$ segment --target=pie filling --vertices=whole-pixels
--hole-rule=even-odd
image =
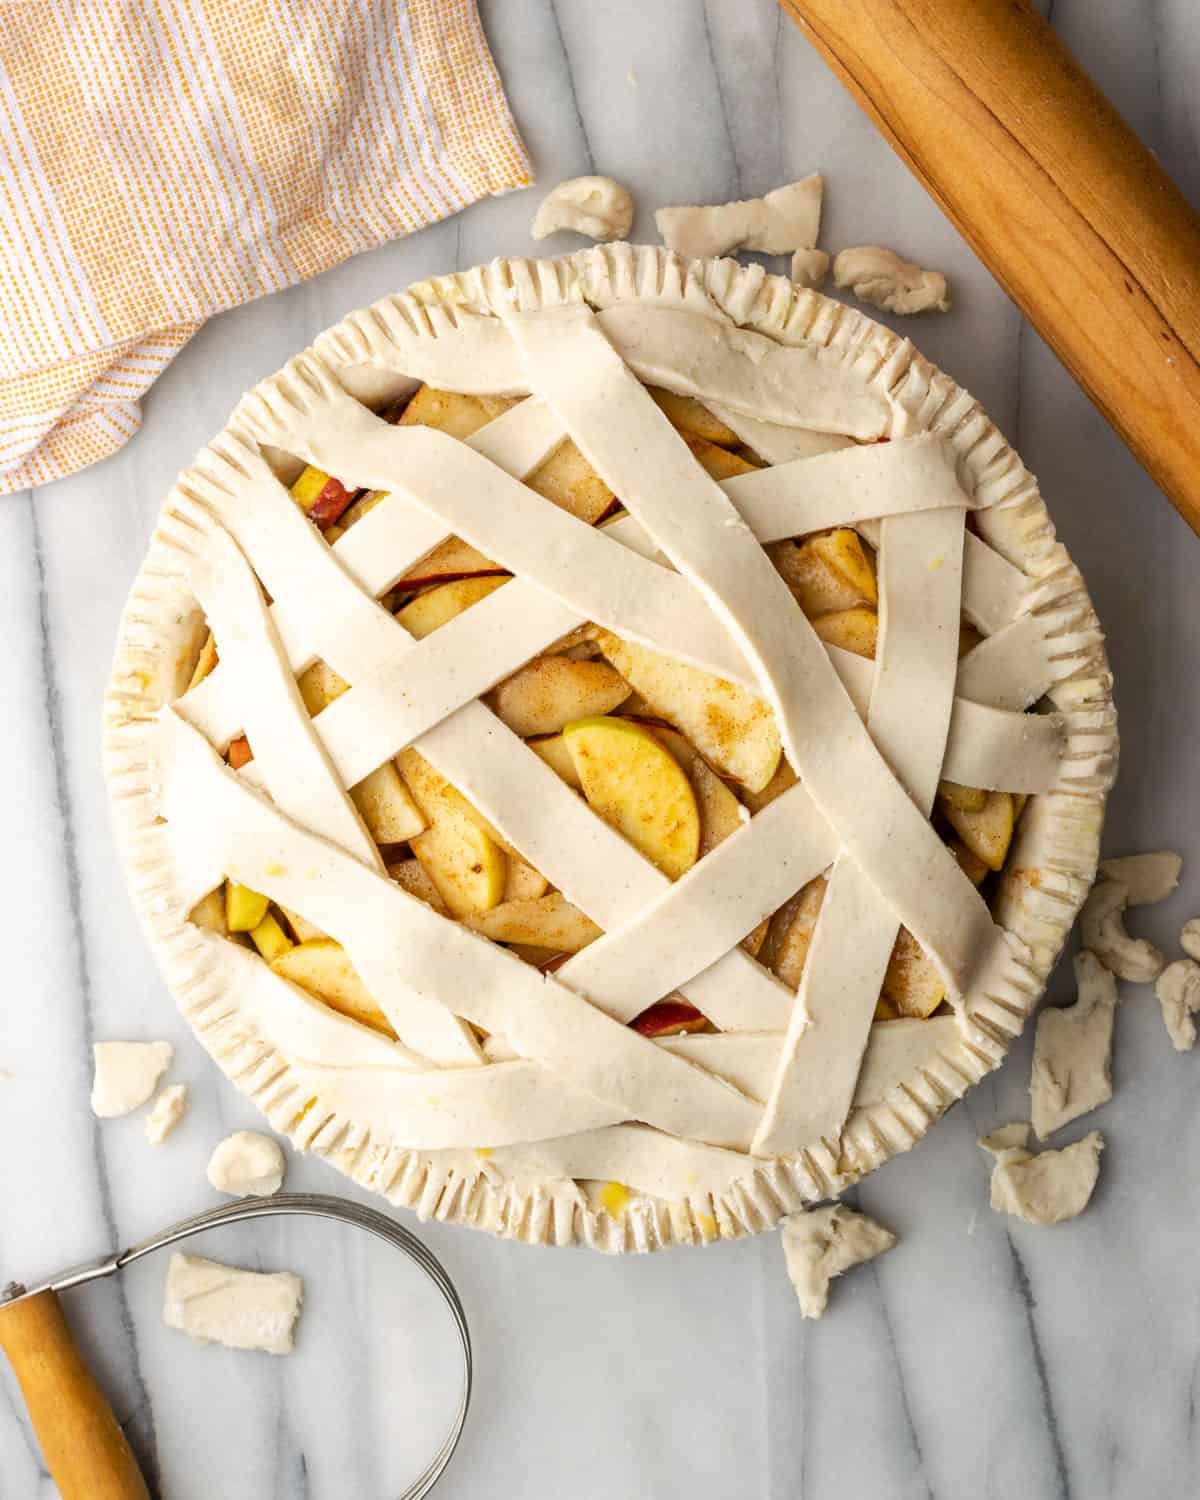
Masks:
[[[609,1180],[608,1210],[627,1189],[671,1200],[729,1190],[767,1161],[837,1147],[852,1111],[903,1085],[955,1038],[988,1041],[973,1019],[983,1001],[1023,1015],[1041,979],[992,909],[1021,857],[1018,827],[1070,777],[1070,717],[1047,704],[1065,655],[1030,602],[1030,580],[985,539],[950,446],[837,361],[685,310],[573,304],[489,319],[458,312],[435,334],[361,314],[359,362],[379,358],[412,392],[375,412],[334,378],[350,338],[301,358],[245,400],[229,429],[179,482],[161,536],[182,553],[203,620],[186,691],[158,714],[156,804],[192,925],[238,952],[239,1028],[256,1027],[287,1060],[295,1115],[348,1120],[385,1148],[460,1154],[539,1181]]]

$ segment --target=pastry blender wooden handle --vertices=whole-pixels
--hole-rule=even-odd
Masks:
[[[8,1356],[22,1390],[48,1468],[65,1500],[149,1500],[148,1489],[125,1437],[109,1405],[75,1343],[56,1294],[43,1292],[0,1309],[0,1346]]]
[[[780,0],[848,88],[1194,529],[1200,532],[1200,220],[1150,151],[1146,149],[1026,0]]]

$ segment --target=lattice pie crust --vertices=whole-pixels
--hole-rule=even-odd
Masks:
[[[348,318],[250,394],[172,490],[123,619],[107,710],[106,761],[121,844],[137,907],[169,986],[206,1048],[279,1130],[397,1204],[529,1242],[644,1250],[749,1233],[841,1189],[918,1140],[937,1116],[999,1062],[1032,1009],[1091,881],[1117,746],[1108,672],[1093,610],[1028,472],[972,398],[883,327],[824,297],[728,261],[685,262],[655,249],[608,245],[561,260],[512,260],[423,283]],[[646,860],[479,699],[587,622],[763,699],[797,780],[674,881]],[[391,878],[348,790],[411,745],[604,934],[549,973],[432,909]],[[188,913],[228,876],[338,939],[393,1028],[394,1040],[322,1005],[245,947],[194,924]],[[879,636],[874,661],[821,639],[764,549],[781,540],[852,526],[878,550]],[[1029,797],[989,907],[929,820],[940,779]],[[515,576],[420,641],[377,600],[451,535]],[[823,870],[829,878],[797,996],[740,946],[746,935]],[[522,483],[568,436],[625,507],[615,521],[591,527]],[[950,1002],[928,1019],[874,1021],[881,977],[901,925],[920,943]],[[420,384],[475,397],[522,398],[466,440],[376,415]],[[700,402],[768,466],[717,480],[645,387]],[[330,544],[287,492],[298,460],[387,497]],[[678,991],[710,1020],[707,1032],[653,1040],[626,1024],[653,1001]],[[319,658],[351,686],[312,719],[295,678]],[[198,640],[211,627],[220,663],[188,691]],[[255,758],[236,772],[222,758],[243,733]],[[958,660],[963,615],[982,640]]]

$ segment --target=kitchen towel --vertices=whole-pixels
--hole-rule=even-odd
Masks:
[[[361,250],[436,221],[483,197],[528,185],[531,170],[472,0],[26,0],[0,7],[0,494],[46,483],[113,454],[138,429],[140,396],[206,319],[218,311],[309,278]]]

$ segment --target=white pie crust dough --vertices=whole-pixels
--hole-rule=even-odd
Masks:
[[[281,1189],[286,1170],[286,1160],[282,1149],[276,1141],[258,1132],[238,1131],[227,1137],[217,1145],[210,1158],[207,1169],[208,1182],[217,1190],[236,1196],[269,1197]]]
[[[189,1101],[189,1091],[186,1084],[174,1084],[163,1089],[157,1097],[145,1121],[148,1142],[153,1145],[162,1145],[178,1126],[187,1110]]]
[[[895,1246],[897,1236],[865,1215],[839,1204],[785,1217],[781,1226],[781,1239],[789,1278],[796,1293],[802,1315],[807,1319],[820,1318],[827,1309],[831,1281],[849,1269],[868,1262]]]
[[[752,1233],[833,1194],[920,1138],[934,1119],[999,1062],[1033,1007],[1091,880],[1116,746],[1107,664],[1084,584],[1057,541],[1033,480],[971,398],[891,333],[848,309],[754,268],[617,245],[554,261],[508,261],[420,284],[323,334],[313,351],[259,387],[176,487],[126,611],[108,703],[107,765],[118,828],[138,910],[171,987],[205,1046],[282,1133],[400,1205],[525,1241],[636,1251]],[[771,700],[806,777],[695,867],[691,906],[472,698],[594,610],[647,644],[717,664]],[[808,878],[798,858],[793,888],[769,889],[783,857],[808,848],[812,874],[832,862],[831,817],[941,964],[958,1010],[937,1022],[857,1024],[858,1073],[829,1106],[834,1124],[766,1159],[745,1155],[788,1054],[789,993],[734,944],[766,914],[733,902],[735,872],[756,851],[772,905]],[[421,906],[379,873],[342,789],[391,754],[406,735],[607,935],[547,981]],[[893,645],[898,683],[942,697],[918,739],[888,729],[870,663],[820,647],[759,565],[759,541],[854,520],[878,537],[895,516],[897,568],[919,566],[925,521],[961,542],[962,606],[987,637],[947,679],[919,687],[924,653],[908,653],[901,611]],[[327,876],[367,912],[346,940],[404,1041],[364,1030],[279,979],[254,955],[190,924],[185,916],[231,858],[254,884],[327,929],[346,922],[345,896],[323,897]],[[876,759],[888,733],[905,783],[924,797],[941,736],[955,780],[1033,792],[991,918]],[[567,424],[607,477],[618,472],[631,517],[598,532],[556,522],[566,548],[587,548],[593,566],[553,571],[554,549],[528,549],[519,480],[555,446]],[[424,642],[405,641],[373,600],[452,531],[524,575]],[[679,446],[637,383],[645,380],[706,402],[776,468],[716,485],[675,464]],[[256,450],[260,441],[393,493],[335,544],[333,558]],[[411,427],[403,443],[368,411],[425,380],[467,394],[533,396],[464,444]],[[726,1029],[719,1035],[644,1044],[623,1029],[631,976],[652,963]],[[807,735],[810,710],[833,716],[904,833],[881,843]],[[171,710],[204,620],[199,594],[227,632],[259,642]],[[315,721],[288,715],[289,681],[318,653],[354,685]],[[431,693],[463,671],[462,694],[414,716],[393,690],[410,673]],[[503,1061],[480,1056],[431,995],[513,1045]],[[213,754],[254,715],[255,775],[234,775]],[[606,406],[641,436],[650,470],[629,463],[602,419]],[[622,1212],[610,1215],[579,1184],[609,1178],[631,1188]],[[953,455],[939,509],[922,507],[942,454]],[[237,554],[248,557],[274,601],[265,611]],[[619,592],[619,581],[644,564],[655,586]],[[718,550],[698,539],[698,516],[729,541]],[[282,829],[289,799],[310,832]],[[302,596],[326,599],[314,632]],[[1020,717],[1022,708],[1048,694],[1053,712]],[[925,558],[932,578],[947,567],[943,548]],[[929,881],[904,877],[905,848]],[[799,640],[807,671],[788,675]]]
[[[1044,1008],[1038,1017],[1030,1085],[1032,1126],[1037,1136],[1043,1140],[1063,1126],[1107,1102],[1112,1097],[1111,1058],[1113,1032],[1118,997],[1116,979],[1091,952],[1084,949],[1074,960],[1078,999],[1070,1006]]]
[[[102,1042],[93,1045],[94,1074],[91,1101],[92,1112],[99,1118],[113,1118],[127,1115],[149,1101],[173,1060],[174,1050],[169,1042]]]
[[[682,256],[699,258],[725,256],[742,249],[771,254],[786,254],[815,247],[819,233],[824,180],[816,173],[767,193],[764,197],[708,206],[672,206],[656,210],[656,224],[668,248]]]
[[[1035,1155],[1027,1149],[1028,1124],[1011,1124],[980,1140],[979,1145],[992,1155],[995,1163],[991,1177],[991,1208],[1040,1226],[1050,1226],[1077,1217],[1086,1207],[1096,1186],[1104,1141],[1099,1132],[1092,1131],[1082,1139],[1059,1150],[1044,1150]]]
[[[233,1349],[255,1350],[283,1356],[294,1351],[294,1327],[300,1313],[303,1291],[302,1279],[291,1272],[257,1273],[207,1259],[176,1252],[171,1256],[166,1279],[163,1315],[166,1326],[184,1332],[199,1344],[219,1343]]]
[[[948,312],[950,304],[946,277],[940,273],[925,270],[884,247],[868,245],[848,248],[838,253],[833,264],[834,281],[839,288],[851,290],[858,299],[895,314],[907,315],[930,311]]]
[[[614,179],[603,176],[582,176],[562,182],[550,192],[539,207],[531,226],[531,237],[540,241],[557,232],[571,230],[597,240],[625,240],[633,223],[634,206],[631,194]]]

